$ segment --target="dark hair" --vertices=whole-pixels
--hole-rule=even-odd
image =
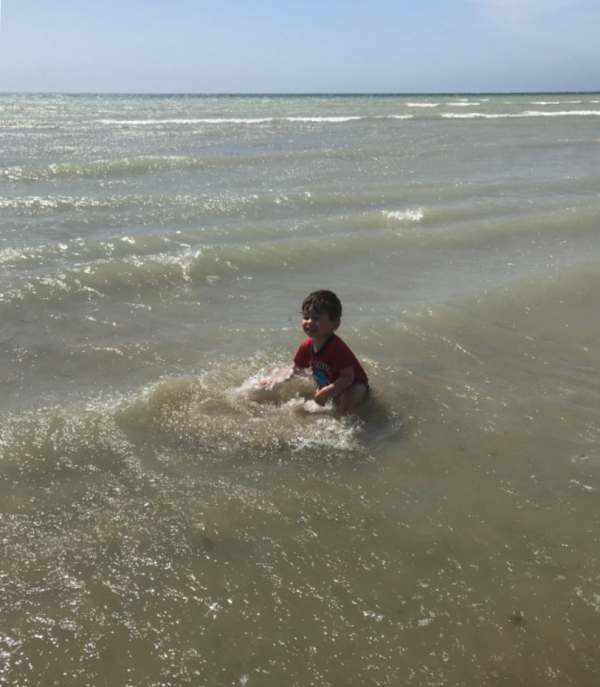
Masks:
[[[342,305],[336,294],[328,290],[318,290],[309,294],[302,302],[302,313],[305,314],[311,310],[314,310],[318,313],[326,313],[331,320],[340,320],[342,313]]]

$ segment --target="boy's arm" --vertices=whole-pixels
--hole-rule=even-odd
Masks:
[[[281,384],[290,380],[295,375],[301,372],[301,368],[294,366],[287,367],[273,368],[267,376],[258,380],[258,388],[263,389],[270,390]]]
[[[309,341],[305,341],[300,344],[294,356],[293,365],[284,367],[272,369],[268,376],[258,380],[258,388],[268,390],[272,390],[277,386],[289,380],[295,375],[303,373],[305,369],[309,367],[310,363],[309,350]]]
[[[314,397],[315,402],[320,405],[324,405],[329,400],[341,394],[353,384],[355,376],[352,366],[341,370],[340,375],[336,381],[328,385],[317,390]]]

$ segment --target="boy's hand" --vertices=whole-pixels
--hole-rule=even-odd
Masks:
[[[354,380],[354,370],[350,367],[342,370],[338,379],[334,382],[317,390],[314,396],[314,399],[317,404],[323,406],[332,397],[337,396],[352,385]]]
[[[331,397],[332,393],[331,385],[321,388],[316,391],[314,396],[314,400],[319,406],[324,406]]]
[[[276,367],[271,370],[268,375],[257,380],[256,385],[258,389],[271,390],[283,383],[290,380],[296,372],[295,367]]]

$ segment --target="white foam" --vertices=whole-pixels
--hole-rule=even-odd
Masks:
[[[360,447],[360,438],[361,424],[354,419],[343,418],[339,419],[334,416],[330,407],[322,407],[313,401],[304,401],[300,399],[291,399],[281,409],[286,409],[294,414],[307,414],[315,418],[306,429],[298,434],[290,442],[294,451],[301,451],[307,449],[316,449],[327,448],[346,451],[355,450]]]
[[[342,116],[320,117],[317,116],[313,117],[286,117],[281,119],[291,122],[323,123],[340,123],[365,119],[361,116]]]
[[[410,102],[405,104],[409,107],[416,108],[434,108],[438,107],[441,103],[424,103]]]
[[[202,124],[211,124],[215,125],[226,124],[233,124],[254,125],[282,121],[306,123],[341,123],[363,119],[364,117],[356,115],[350,116],[301,116],[279,117],[241,118],[179,118],[157,119],[130,119],[126,120],[114,119],[102,119],[98,121],[102,124],[107,125],[140,126],[150,126],[168,124],[193,125]]]
[[[493,119],[516,118],[558,117],[576,116],[580,117],[585,116],[600,116],[600,110],[573,110],[546,112],[532,110],[518,113],[498,113],[494,114],[477,112],[471,113],[447,113],[441,114],[441,118],[454,119]]]
[[[265,118],[179,118],[157,119],[130,119],[126,120],[116,119],[102,119],[98,121],[102,124],[107,125],[142,126],[150,126],[168,124],[180,124],[184,125],[205,124],[258,124],[270,122],[275,119],[271,117]]]
[[[412,209],[391,211],[382,210],[382,214],[389,219],[401,222],[420,222],[424,217],[424,213],[422,208],[416,208]]]
[[[521,114],[525,117],[529,116],[534,117],[553,117],[576,116],[588,117],[593,116],[600,116],[600,110],[566,110],[562,111],[547,112],[533,111],[527,111]]]
[[[446,103],[447,106],[454,107],[465,107],[478,106],[482,103],[473,101],[474,102],[463,101],[459,101],[461,102],[450,102]]]
[[[231,390],[234,395],[242,395],[257,391],[270,391],[274,390],[284,383],[290,380],[292,376],[292,368],[288,365],[286,366],[277,366],[268,368],[264,368],[244,381],[240,386]]]
[[[479,118],[486,119],[496,119],[510,117],[514,117],[517,115],[505,114],[491,114],[475,112],[473,113],[445,113],[441,114],[441,117],[447,119],[475,119]]]
[[[547,100],[531,101],[531,104],[536,105],[554,105],[577,104],[582,104],[584,101],[580,99],[578,100]],[[595,103],[600,102],[600,101],[596,100],[591,100],[588,102]]]
[[[263,117],[259,118],[177,118],[155,119],[101,119],[96,121],[107,126],[157,126],[169,124],[188,125],[208,124],[213,125],[225,125],[229,124],[254,125],[279,122],[302,123],[323,123],[334,124],[371,119],[412,119],[414,115],[407,114],[403,115],[366,116],[362,115],[316,116]],[[437,107],[437,104],[414,104],[415,107]]]

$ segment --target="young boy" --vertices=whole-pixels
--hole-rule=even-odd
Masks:
[[[341,323],[342,305],[338,298],[332,291],[320,290],[309,294],[302,303],[302,329],[309,336],[301,343],[294,356],[294,373],[311,366],[313,378],[317,386],[314,399],[319,405],[323,405],[332,398],[340,413],[349,413],[366,397],[369,388],[367,375],[351,350],[335,333]]]

